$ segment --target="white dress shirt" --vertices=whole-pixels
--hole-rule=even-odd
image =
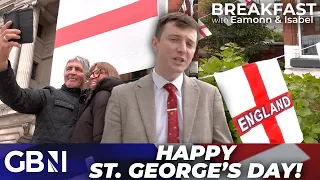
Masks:
[[[167,105],[167,101],[169,93],[163,87],[166,83],[171,83],[177,88],[176,92],[177,98],[178,111],[179,131],[180,143],[184,143],[182,142],[183,132],[183,122],[182,95],[183,73],[181,73],[181,75],[171,82],[170,82],[159,75],[155,72],[155,69],[153,69],[152,76],[154,84],[155,102],[156,124],[156,135],[157,143],[161,143],[163,144],[167,143],[168,131],[168,126]]]

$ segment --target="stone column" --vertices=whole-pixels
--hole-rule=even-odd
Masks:
[[[33,34],[34,38],[34,42],[33,43],[23,44],[21,50],[19,62],[17,72],[17,81],[18,85],[22,88],[28,88],[31,76],[32,70],[33,61],[34,55],[34,51],[35,43],[37,35],[37,31],[39,20],[40,9],[38,7],[34,6],[33,7],[33,30],[34,30]]]
[[[16,74],[19,61],[21,49],[16,47],[13,47],[10,53],[9,58],[11,65],[11,66],[15,73]]]

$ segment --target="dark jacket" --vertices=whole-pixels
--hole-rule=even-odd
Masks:
[[[36,118],[35,129],[32,141],[34,143],[69,143],[71,140],[72,133],[76,123],[83,111],[84,107],[84,99],[82,103],[82,90],[78,88],[67,88],[64,84],[60,89],[56,89],[50,86],[40,89],[23,89],[17,84],[14,73],[9,62],[8,68],[6,71],[0,72],[0,100],[17,112],[28,114],[35,114]]]
[[[100,81],[89,95],[86,101],[86,106],[84,111],[82,115],[78,121],[72,136],[72,143],[100,143],[102,137],[104,125],[106,107],[113,88],[114,87],[122,83],[120,79],[112,77],[108,77]]]

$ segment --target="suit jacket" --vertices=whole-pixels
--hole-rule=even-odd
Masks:
[[[106,111],[104,131],[101,143],[156,143],[156,127],[155,108],[154,85],[152,75],[149,74],[136,81],[117,86],[112,90],[112,94],[109,100]],[[183,143],[233,143],[232,137],[227,124],[222,99],[219,90],[214,86],[196,79],[184,75],[182,88],[183,92],[182,98],[183,110],[183,135],[179,135]]]

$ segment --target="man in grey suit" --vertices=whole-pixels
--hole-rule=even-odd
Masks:
[[[217,88],[209,84],[196,79],[186,76],[184,72],[191,62],[195,52],[197,44],[197,37],[198,27],[197,23],[193,18],[182,13],[171,13],[160,18],[156,28],[155,36],[152,40],[152,45],[156,55],[156,64],[151,74],[147,75],[136,81],[126,84],[121,85],[113,89],[107,108],[105,116],[105,124],[104,131],[101,143],[210,143],[233,143],[232,137],[227,124],[222,100],[221,96]]]

